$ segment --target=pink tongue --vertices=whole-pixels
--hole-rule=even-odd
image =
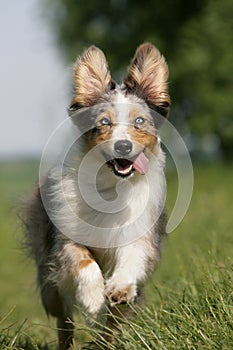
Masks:
[[[141,152],[135,160],[133,164],[133,166],[140,174],[144,175],[146,174],[148,170],[149,162],[148,158],[145,156],[144,152]]]

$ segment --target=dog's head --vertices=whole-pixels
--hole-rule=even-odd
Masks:
[[[162,119],[167,117],[170,101],[167,86],[168,68],[164,58],[152,44],[147,43],[140,46],[137,50],[128,69],[128,73],[121,85],[117,85],[111,78],[106,59],[102,51],[94,46],[87,49],[74,65],[74,86],[75,96],[68,111],[75,123],[87,136],[91,147],[98,145],[101,154],[108,166],[112,169],[116,176],[123,177],[131,176],[135,170],[142,174],[147,173],[150,152],[156,153],[158,146],[158,130]]]

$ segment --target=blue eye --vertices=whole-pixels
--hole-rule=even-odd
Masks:
[[[106,125],[111,125],[112,124],[110,120],[107,118],[102,118],[100,121],[101,125],[105,126]]]
[[[145,121],[146,120],[142,117],[137,117],[135,120],[135,124],[138,124],[139,125],[144,123]]]

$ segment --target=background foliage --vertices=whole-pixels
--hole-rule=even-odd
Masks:
[[[146,41],[150,41],[156,45],[166,57],[170,68],[170,79],[169,83],[173,104],[171,116],[172,121],[186,137],[190,149],[197,152],[206,151],[208,155],[216,156],[220,149],[225,156],[233,156],[233,120],[232,116],[233,104],[232,94],[233,88],[233,55],[232,44],[233,22],[233,2],[229,0],[194,0],[188,3],[184,0],[166,0],[162,1],[154,0],[92,0],[86,1],[68,0],[44,0],[44,11],[54,31],[58,45],[67,62],[73,62],[78,54],[82,52],[84,48],[91,44],[98,45],[106,54],[111,67],[117,78],[122,77],[122,68],[128,65],[137,45]]]

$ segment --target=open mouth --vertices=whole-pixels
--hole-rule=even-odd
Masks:
[[[135,170],[135,169],[133,166],[133,162],[127,159],[119,158],[114,158],[114,159],[107,161],[108,166],[112,169],[115,175],[122,177],[127,177],[131,175]]]
[[[105,159],[106,159],[106,163],[111,169],[114,173],[115,175],[124,178],[132,175],[136,170],[139,174],[144,175],[148,172],[149,168],[149,160],[145,154],[143,150],[135,157],[130,159],[120,158],[114,158],[112,159],[107,153],[103,152],[102,153]]]

